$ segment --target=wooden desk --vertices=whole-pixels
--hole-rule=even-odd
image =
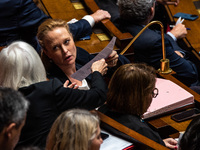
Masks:
[[[198,19],[194,21],[184,20],[183,25],[184,23],[186,27],[191,28],[191,30],[188,30],[188,33],[185,39],[184,40],[186,43],[188,47],[190,47],[196,51],[195,55],[198,57],[199,57],[200,47],[200,30],[199,26],[200,22],[200,15],[193,2],[194,1],[199,1],[197,0],[181,0],[178,6],[170,5],[166,5],[165,7],[168,13],[170,19],[172,23],[175,23],[177,20],[177,18],[173,18],[173,15],[179,12],[187,13],[192,14],[198,15],[199,17]],[[194,51],[193,52],[194,54]]]
[[[111,19],[104,19],[106,20],[102,20],[101,22],[103,26],[107,31],[110,35],[110,36],[114,36],[117,37],[116,44],[120,49],[119,52],[121,52],[132,39],[134,37],[129,33],[123,33],[109,20]],[[93,13],[99,9],[100,9],[99,7],[94,0],[82,0],[86,6],[89,10],[89,11]],[[133,47],[130,47],[127,51],[125,55],[128,57],[131,55],[133,55]]]

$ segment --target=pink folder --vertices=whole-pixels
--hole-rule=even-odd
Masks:
[[[152,102],[149,108],[146,113],[145,113],[143,118],[146,119],[155,116],[160,115],[167,112],[174,110],[174,109],[182,107],[186,105],[194,103],[194,96],[184,89],[178,85],[169,80],[158,78],[157,79],[156,84],[156,88],[158,88],[159,92],[158,96],[155,98],[153,98]]]

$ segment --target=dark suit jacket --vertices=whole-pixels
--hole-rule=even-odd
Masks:
[[[146,29],[133,44],[134,48],[134,61],[137,62],[144,62],[158,69],[160,68],[160,59],[162,59],[162,47],[161,36],[160,32],[154,30],[148,29]],[[184,51],[177,44],[169,35],[165,34],[165,42],[166,54],[166,58],[170,60],[170,67],[177,73],[177,77],[184,83],[189,86],[192,85],[197,85],[199,84],[198,79],[198,73],[195,65],[190,61],[180,57],[173,51],[177,50],[180,51]],[[144,27],[141,25],[134,24],[129,22],[121,21],[121,28],[125,31],[130,33],[134,36],[136,36],[139,31]]]
[[[26,42],[32,45],[37,51],[40,55],[40,46],[36,38],[37,30],[40,24],[49,17],[42,11],[38,8],[32,0],[0,0],[0,46],[5,46],[16,40],[21,40]],[[75,23],[69,25],[69,26],[74,38],[77,40],[81,37],[91,34],[92,30],[90,24],[85,20],[83,19]]]
[[[37,29],[40,24],[46,19],[48,18],[35,4],[32,0],[1,0],[0,3],[0,45],[3,46],[7,45],[14,41],[19,40],[20,40],[24,41],[32,45],[35,49],[39,49],[38,44],[36,38]]]
[[[111,20],[113,23],[117,23],[115,22],[119,19],[120,15],[118,6],[116,5],[117,1],[118,0],[95,0],[96,4],[100,7],[98,8],[105,10],[109,12],[111,16]]]
[[[99,108],[99,111],[103,113],[109,117],[124,125],[129,128],[149,138],[150,139],[154,140],[156,142],[161,144],[165,146],[165,145],[159,134],[155,131],[150,128],[145,121],[141,120],[141,118],[135,115],[124,114],[112,111],[111,110],[107,105],[103,105],[103,106]]]
[[[58,116],[64,111],[73,108],[82,108],[90,110],[95,108],[101,105],[105,102],[107,89],[106,85],[100,73],[98,72],[94,72],[92,77],[91,90],[78,90],[68,88],[64,88],[62,83],[58,79],[54,79],[49,81],[46,81],[30,85],[30,86],[18,89],[20,90],[30,102],[30,106],[27,115],[26,123],[22,130],[18,146],[31,145],[43,147],[45,146],[47,136],[50,129],[53,123]]]

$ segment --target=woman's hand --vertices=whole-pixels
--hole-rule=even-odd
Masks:
[[[106,74],[108,69],[107,66],[108,66],[106,62],[105,63],[105,59],[101,59],[101,60],[94,62],[91,67],[92,72],[97,71],[101,73],[103,75],[105,75]]]
[[[168,138],[163,140],[166,146],[167,147],[171,149],[177,149],[177,141],[174,139],[172,138]]]
[[[118,61],[118,57],[119,57],[116,51],[113,50],[109,57],[106,59],[106,63],[108,64],[108,67],[112,67],[116,66]]]
[[[63,84],[63,87],[67,88],[78,89],[79,87],[80,86],[76,85],[76,82],[71,83],[73,84],[67,85],[69,84],[69,80],[65,80],[67,81]]]

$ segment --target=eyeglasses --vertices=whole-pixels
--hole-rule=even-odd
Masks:
[[[156,98],[159,93],[159,90],[157,88],[154,88],[153,92],[152,90],[152,97],[155,98]]]

